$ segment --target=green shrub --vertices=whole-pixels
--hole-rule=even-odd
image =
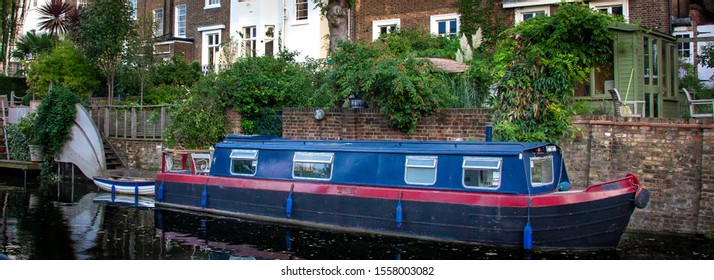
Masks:
[[[394,53],[389,45],[379,43],[375,44],[363,43],[341,42],[338,50],[333,53],[332,58],[333,66],[324,77],[326,81],[320,89],[320,94],[328,95],[333,103],[339,104],[341,100],[352,97],[356,97],[375,102],[381,111],[388,116],[388,122],[394,128],[406,133],[412,133],[419,119],[432,113],[442,104],[451,104],[453,96],[449,95],[446,83],[441,74],[436,72],[428,61],[417,57],[412,53],[398,51]]]
[[[215,106],[219,103],[215,96],[208,96],[190,95],[185,99],[181,100],[169,109],[169,115],[172,121],[170,126],[164,132],[164,144],[170,147],[177,147],[178,141],[182,136],[186,137],[182,142],[183,147],[189,149],[202,148],[206,148],[220,141],[225,135],[225,126],[226,122],[224,112],[221,106]]]
[[[6,128],[7,135],[8,149],[9,156],[11,160],[25,161],[29,161],[30,157],[29,151],[28,144],[30,144],[30,139],[28,135],[24,133],[22,129],[16,124],[9,124]]]

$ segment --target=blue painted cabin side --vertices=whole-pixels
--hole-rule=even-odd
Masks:
[[[539,194],[553,192],[560,183],[569,181],[559,148],[548,143],[443,142],[439,141],[354,141],[334,140],[307,141],[259,136],[230,136],[216,145],[210,175],[226,177],[241,177],[315,182],[322,181],[326,183],[439,190],[515,194]],[[469,187],[465,180],[470,179],[472,164],[484,165],[488,168],[498,168],[498,172],[491,172],[489,180],[501,182],[478,187]],[[308,168],[304,170],[309,174],[316,165],[325,170],[323,178],[296,178],[296,162],[308,162]],[[233,164],[254,156],[253,166],[244,166],[246,172],[237,171]],[[436,180],[430,180],[432,169]],[[533,181],[546,181],[540,184],[532,184]]]

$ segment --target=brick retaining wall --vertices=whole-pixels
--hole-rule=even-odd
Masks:
[[[477,109],[444,109],[431,116],[421,119],[412,135],[393,130],[387,123],[385,116],[376,109],[331,109],[326,111],[324,119],[319,121],[314,118],[314,109],[290,108],[283,110],[283,137],[299,139],[319,139],[328,140],[351,139],[368,139],[372,140],[395,139],[424,140],[474,140],[483,141],[485,134],[485,123],[491,119],[491,110]]]

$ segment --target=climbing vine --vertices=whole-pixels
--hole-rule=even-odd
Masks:
[[[50,92],[37,109],[37,116],[34,122],[32,134],[33,141],[42,147],[43,155],[43,162],[41,173],[41,177],[48,178],[54,169],[53,167],[54,157],[62,152],[63,145],[71,139],[71,128],[74,123],[76,112],[75,104],[80,103],[80,98],[74,93],[65,87],[55,86]]]

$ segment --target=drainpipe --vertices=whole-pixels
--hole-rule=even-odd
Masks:
[[[283,0],[282,19],[283,17],[283,26],[281,34],[282,39],[282,43],[281,45],[282,49],[287,49],[286,46],[286,36],[288,16],[287,11],[287,0]],[[278,52],[282,51],[279,48]]]

